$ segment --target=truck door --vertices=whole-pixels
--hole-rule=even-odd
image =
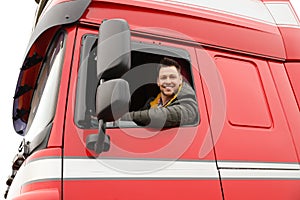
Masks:
[[[204,85],[204,92],[208,107],[208,113],[212,131],[214,145],[216,153],[217,165],[220,172],[225,199],[295,199],[295,191],[299,184],[295,179],[299,179],[299,167],[294,145],[289,128],[272,76],[270,66],[266,60],[252,57],[240,56],[227,53],[210,50],[197,49],[197,56]],[[210,62],[205,62],[208,57],[212,58]]]
[[[156,91],[156,77],[152,75],[154,67],[161,58],[171,56],[184,66],[183,73],[186,80],[194,88],[199,106],[198,111],[200,120],[193,125],[171,128],[162,128],[158,129],[141,127],[129,122],[117,121],[106,124],[106,132],[110,137],[111,144],[110,150],[99,155],[95,154],[86,148],[85,140],[88,135],[97,133],[97,123],[94,116],[94,103],[95,89],[97,85],[95,75],[96,63],[95,42],[97,38],[97,32],[84,28],[79,28],[75,51],[68,101],[64,149],[64,168],[63,172],[64,182],[64,199],[84,199],[82,198],[95,199],[103,198],[108,199],[195,199],[203,198],[208,199],[222,199],[221,187],[213,149],[203,157],[199,158],[199,149],[209,128],[207,113],[199,74],[196,59],[195,49],[191,46],[177,44],[173,41],[150,35],[132,33],[132,68],[124,76],[131,86],[132,100],[130,110],[134,110],[145,103],[147,95]],[[141,86],[132,86],[133,82]],[[80,188],[80,193],[76,191]]]

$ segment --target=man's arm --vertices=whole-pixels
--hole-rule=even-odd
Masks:
[[[159,128],[168,127],[176,127],[182,125],[186,125],[195,124],[198,120],[198,109],[197,104],[195,100],[191,98],[187,98],[179,100],[174,104],[167,107],[155,108],[146,110],[129,112],[127,117],[131,118],[135,123],[141,126],[146,126]]]

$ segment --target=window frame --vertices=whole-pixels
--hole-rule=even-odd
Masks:
[[[91,121],[90,125],[82,125],[80,122],[83,118],[82,114],[88,112],[92,115],[95,108],[87,109],[83,112],[79,112],[77,108],[87,107],[83,104],[88,100],[81,97],[86,95],[86,93],[78,91],[83,89],[86,91],[82,85],[82,80],[86,86],[87,78],[81,73],[87,73],[87,67],[89,62],[96,61],[97,58],[90,60],[86,58],[89,57],[89,52],[93,52],[96,57],[97,54],[95,50],[97,42],[97,35],[89,33],[82,35],[81,42],[80,57],[78,73],[76,88],[75,103],[74,110],[74,122],[77,127],[83,129],[94,129],[98,128],[98,122],[96,117],[91,117]],[[164,56],[173,57],[177,59],[181,59],[187,61],[188,65],[183,68],[186,69],[188,76],[188,82],[195,91],[194,79],[192,71],[191,60],[189,53],[186,49],[170,46],[166,46],[159,44],[142,42],[134,38],[131,43],[131,48],[133,53],[136,52],[150,54],[154,54],[158,56]],[[110,122],[106,122],[106,128],[139,128],[142,126],[139,126],[132,121],[128,122],[121,121],[117,120],[118,121]],[[87,49],[91,49],[86,51],[85,44],[87,38],[93,38],[94,41],[89,41],[86,43],[92,43]],[[197,111],[198,115],[198,121],[191,125],[181,125],[181,127],[197,126],[199,123],[200,115]],[[95,92],[90,92],[91,96],[96,94],[96,87],[90,90]],[[159,50],[160,51],[156,54],[155,50]],[[142,36],[137,39],[144,39]],[[198,101],[196,97],[196,101],[198,105]],[[130,70],[135,68],[135,66],[130,69]],[[96,69],[94,69],[96,74]],[[86,116],[83,117],[86,119]]]

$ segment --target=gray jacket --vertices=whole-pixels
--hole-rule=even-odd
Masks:
[[[199,121],[198,108],[194,90],[193,90],[189,84],[183,82],[182,87],[177,96],[167,107],[150,108],[150,99],[147,103],[140,111],[133,111],[127,114],[120,119],[122,120],[126,120],[130,119],[138,125],[143,126],[147,126],[156,128],[177,127],[183,125],[191,125],[196,123]]]

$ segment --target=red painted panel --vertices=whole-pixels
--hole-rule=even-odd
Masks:
[[[299,27],[280,27],[279,29],[282,35],[283,41],[284,41],[285,49],[288,61],[289,60],[299,60],[300,58],[300,31]]]
[[[203,77],[205,88],[205,96],[207,100],[209,113],[216,152],[217,160],[251,161],[274,162],[298,162],[290,130],[277,92],[276,87],[267,62],[262,60],[253,58],[231,55],[227,53],[215,52],[207,50],[211,58],[218,57],[230,57],[234,60],[242,60],[254,63],[257,67],[257,80],[259,76],[261,80],[261,88],[256,88],[261,92],[257,94],[254,92],[252,93],[253,97],[247,96],[250,100],[249,104],[252,104],[251,100],[258,97],[256,95],[265,96],[267,105],[263,105],[263,109],[269,108],[271,113],[270,120],[266,120],[267,124],[271,121],[272,123],[270,127],[238,126],[233,126],[229,121],[230,109],[236,107],[236,103],[229,98],[240,98],[239,96],[235,97],[228,97],[228,95],[240,95],[233,92],[237,88],[225,82],[229,77],[224,76],[222,67],[217,64],[225,64],[230,65],[230,62],[224,63],[201,63],[200,70]],[[242,73],[245,80],[239,80],[235,83],[239,85],[239,81],[252,83],[253,76],[246,76],[247,71],[243,71],[243,66],[237,66],[234,68],[229,65],[227,73],[232,73],[231,78]],[[204,77],[207,76],[206,70],[214,68],[215,72],[220,77],[213,82],[221,82],[217,85],[214,85],[209,82],[210,77]],[[212,95],[212,91],[217,91],[219,94],[222,90],[226,91],[226,96],[225,100]],[[206,58],[201,50],[197,51],[199,63]],[[241,111],[242,119],[252,119],[251,114]],[[261,113],[261,105],[257,104],[258,108],[251,107],[254,111],[248,109],[249,112],[256,112]],[[217,115],[213,115],[216,105],[220,105],[217,111]],[[254,119],[254,122],[259,122],[258,119]],[[213,104],[210,102],[218,102]],[[221,115],[225,112],[224,116]]]
[[[222,183],[224,190],[224,195],[225,199],[234,200],[241,200],[239,199],[247,200],[260,199],[271,200],[298,200],[300,196],[300,192],[299,190],[300,184],[299,180],[223,180]]]
[[[222,13],[217,13],[203,9],[196,10],[172,8],[168,7],[150,5],[152,9],[146,8],[146,2],[142,2],[143,7],[135,1],[130,3],[138,4],[140,6],[133,6],[104,2],[93,2],[81,19],[82,21],[100,24],[103,19],[120,18],[127,20],[132,30],[141,31],[145,31],[172,37],[184,39],[189,38],[200,43],[215,46],[222,48],[233,49],[236,51],[249,52],[279,58],[285,58],[285,52],[280,32],[276,26]],[[169,34],[166,30],[172,30],[173,34]]]
[[[300,78],[299,80],[300,74],[300,63],[298,62],[296,63],[287,63],[285,64],[287,72],[295,97],[296,98],[299,110],[300,112]]]
[[[103,180],[99,181],[93,180],[64,180],[64,199],[86,199],[88,194],[88,200],[99,199],[111,200],[116,199],[120,200],[124,199],[141,200],[168,199],[188,199],[192,200],[207,199],[215,200],[222,199],[220,185],[218,180]],[[83,191],[81,192],[74,192],[76,191]]]
[[[229,123],[235,126],[253,127],[270,128],[272,124],[271,118],[268,106],[266,100],[261,80],[256,64],[245,60],[238,60],[233,58],[216,56],[215,59],[216,64],[219,68],[225,87],[228,106],[227,109]]]
[[[281,102],[285,112],[288,122],[294,141],[295,147],[297,151],[298,157],[300,156],[300,120],[299,103],[297,106],[297,101],[295,95],[295,85],[297,89],[297,81],[299,84],[299,74],[297,77],[297,73],[299,72],[297,63],[285,63],[286,69],[283,64],[273,63],[270,62],[271,71],[274,78],[277,89],[280,96]]]
[[[66,105],[69,82],[70,77],[69,77],[72,59],[73,57],[72,58],[73,51],[70,51],[73,49],[75,34],[76,36],[76,27],[66,28],[67,33],[66,36],[66,49],[64,57],[64,61],[63,66],[61,78],[59,92],[57,101],[56,114],[53,120],[53,124],[50,137],[49,136],[48,147],[61,147],[62,145],[64,125]]]
[[[61,196],[61,182],[59,181],[47,181],[45,182],[39,182],[31,183],[22,187],[21,195],[17,198],[15,198],[15,200],[19,199],[26,200],[26,199],[31,200],[41,200],[39,199],[48,200],[59,200]]]

